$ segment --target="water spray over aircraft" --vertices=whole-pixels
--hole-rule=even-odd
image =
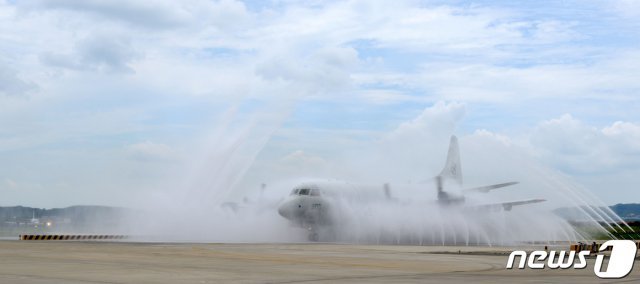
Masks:
[[[300,242],[304,240],[371,244],[460,245],[506,245],[530,242],[577,241],[605,234],[620,218],[603,206],[584,189],[574,185],[559,174],[538,165],[526,156],[480,136],[472,136],[465,148],[467,169],[463,188],[462,169],[457,138],[430,133],[430,137],[439,137],[441,142],[451,140],[444,169],[440,170],[439,163],[425,158],[437,154],[438,144],[427,141],[420,144],[427,145],[414,159],[420,157],[418,166],[410,167],[412,159],[396,159],[397,154],[374,148],[361,147],[363,152],[356,152],[335,161],[341,165],[326,173],[312,165],[299,172],[285,172],[274,161],[254,169],[263,176],[245,177],[244,173],[251,165],[262,144],[246,144],[241,141],[257,141],[246,138],[251,129],[246,129],[241,136],[222,135],[213,137],[225,143],[216,143],[210,155],[204,155],[204,161],[195,166],[203,172],[187,186],[170,186],[166,188],[166,198],[158,198],[146,203],[146,213],[132,218],[127,224],[131,234],[147,236],[153,240],[174,241],[257,242]],[[553,210],[563,207],[577,208],[576,218],[566,219]],[[341,180],[358,180],[359,183],[300,177],[320,175],[342,176]],[[521,183],[511,182],[497,182],[516,178]],[[376,154],[382,155],[373,159],[367,158]],[[514,190],[498,190],[510,186]],[[242,179],[248,180],[244,184],[238,183]],[[438,169],[430,174],[421,174]],[[412,183],[414,179],[422,182]]]
[[[471,221],[478,225],[478,220],[474,220],[478,214],[489,214],[496,211],[510,211],[515,206],[544,202],[544,199],[532,199],[484,204],[468,204],[466,195],[470,193],[488,193],[493,190],[517,184],[517,182],[510,182],[470,188],[462,188],[463,181],[459,149],[457,137],[451,136],[449,148],[444,168],[434,179],[438,199],[434,202],[424,202],[416,200],[402,201],[394,198],[389,184],[385,184],[377,190],[371,186],[329,181],[321,182],[306,182],[294,187],[289,196],[278,208],[278,213],[283,217],[291,221],[292,225],[307,229],[310,241],[336,241],[349,240],[344,238],[343,229],[356,225],[362,225],[364,220],[359,220],[350,214],[354,208],[375,212],[382,212],[392,209],[397,214],[398,210],[407,213],[398,215],[403,216],[422,213],[426,217],[430,215],[434,209],[440,214],[455,215],[453,219],[466,218],[474,215]],[[422,243],[426,240],[435,241],[430,235],[426,236],[424,230],[410,230],[406,232],[415,232],[407,235],[393,227],[386,228],[382,226],[375,234],[376,242],[387,241],[410,243],[416,241]],[[474,238],[478,243],[486,232],[480,232],[476,235],[469,231],[470,226],[467,224],[463,231],[467,231],[464,238],[467,243]],[[406,223],[410,226],[420,226],[433,224],[436,219],[426,218],[419,223]],[[445,184],[452,184],[454,188],[458,189],[459,193],[445,190]],[[441,233],[439,237],[441,242],[449,242]],[[438,218],[447,222],[454,220]],[[429,183],[421,183],[424,188]],[[407,220],[398,220],[401,224]],[[440,227],[446,224],[436,224]],[[375,217],[375,213],[369,217]]]

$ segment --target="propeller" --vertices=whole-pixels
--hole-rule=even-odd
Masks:
[[[444,192],[443,187],[443,183],[442,178],[439,174],[436,178],[436,182],[437,194],[438,201],[442,202],[446,202],[448,198],[448,196],[446,192]]]
[[[444,189],[443,181],[441,176],[437,176],[436,178],[436,182],[437,194],[438,202],[443,205],[448,205],[459,204],[464,203],[465,199],[463,196],[459,196],[459,197],[454,195],[452,196],[445,192]]]
[[[388,183],[385,183],[383,187],[385,196],[387,200],[392,200],[392,197],[390,187]]]

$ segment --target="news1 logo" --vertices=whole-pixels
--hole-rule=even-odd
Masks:
[[[597,255],[594,268],[594,274],[600,278],[611,279],[617,279],[625,277],[632,271],[634,264],[637,251],[636,245],[633,241],[627,240],[610,240],[602,244],[597,251],[601,252],[611,249],[607,267],[603,269],[603,263],[606,256],[601,254]],[[533,251],[529,255],[524,251],[513,251],[509,256],[506,267],[508,269],[512,269],[517,256],[521,257],[517,268],[523,269],[527,266],[532,269],[545,269],[545,259],[547,266],[551,269],[567,269],[571,267],[575,269],[583,269],[587,267],[586,256],[590,255],[590,251],[582,251],[578,253],[578,261],[574,263],[576,251],[570,251],[567,258],[567,251],[551,251],[548,253],[545,251]]]

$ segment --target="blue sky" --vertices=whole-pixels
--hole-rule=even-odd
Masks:
[[[155,194],[159,187],[188,185],[193,172],[207,172],[199,158],[231,145],[226,140],[240,139],[238,154],[229,158],[236,169],[230,186],[240,187],[297,175],[341,175],[346,154],[361,149],[371,149],[364,156],[378,155],[380,144],[403,130],[403,142],[395,146],[421,151],[424,133],[441,138],[431,141],[439,151],[449,134],[457,134],[470,144],[479,135],[518,149],[533,160],[580,183],[608,203],[640,201],[635,194],[636,178],[640,173],[640,119],[638,114],[640,85],[640,3],[636,1],[252,1],[74,1],[0,1],[0,177],[0,189],[4,205],[20,204],[46,207],[79,204],[132,205],[131,195]],[[411,164],[409,156],[386,157]]]

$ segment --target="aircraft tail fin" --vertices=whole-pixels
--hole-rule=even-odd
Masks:
[[[451,136],[448,152],[446,160],[445,165],[441,172],[438,176],[445,179],[449,179],[454,180],[461,185],[463,181],[462,177],[462,173],[458,141],[456,136]]]

